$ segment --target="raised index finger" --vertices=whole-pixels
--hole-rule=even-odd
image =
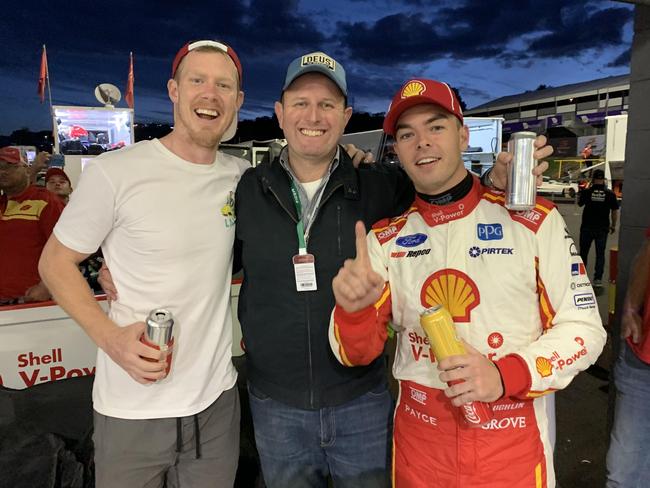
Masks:
[[[357,221],[355,225],[356,252],[356,261],[369,266],[369,258],[366,236],[365,224],[361,221]]]

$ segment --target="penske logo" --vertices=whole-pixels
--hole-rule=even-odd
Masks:
[[[452,269],[443,269],[432,274],[425,280],[420,292],[421,303],[425,308],[430,308],[436,305],[443,305],[450,313],[455,321],[462,322],[470,322],[471,311],[480,304],[480,296],[478,288],[473,280],[466,274],[458,270]]]
[[[580,293],[574,295],[574,304],[579,308],[593,308],[595,305],[595,299],[593,293]]]

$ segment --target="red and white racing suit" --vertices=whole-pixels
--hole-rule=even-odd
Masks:
[[[606,339],[593,292],[579,254],[559,212],[550,202],[539,198],[534,209],[523,213],[505,210],[503,194],[488,191],[475,178],[471,192],[462,199],[444,206],[430,205],[417,197],[412,207],[400,217],[377,223],[367,237],[372,267],[386,279],[385,291],[376,305],[351,314],[338,307],[333,312],[329,336],[333,352],[343,365],[367,364],[383,351],[389,319],[398,334],[393,372],[401,387],[395,414],[393,476],[395,487],[555,487],[545,394],[566,387],[578,372],[585,369],[598,358]],[[505,390],[503,398],[491,404],[495,419],[480,428],[467,427],[460,413],[445,396],[433,352],[419,322],[420,313],[436,304],[443,304],[452,314],[458,335],[495,362],[501,374]]]

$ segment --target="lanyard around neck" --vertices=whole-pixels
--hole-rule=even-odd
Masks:
[[[302,206],[299,193],[298,188],[293,177],[291,177],[291,192],[292,196],[299,220],[296,227],[299,245],[299,254],[306,254],[306,241],[308,240],[311,227],[316,213],[320,204],[325,188],[325,181],[321,183],[321,186],[314,197],[316,199],[308,219],[307,227],[305,229],[304,220],[302,217]]]
[[[298,238],[299,248],[299,254],[303,255],[306,254],[306,249],[305,234],[304,223],[302,217],[302,205],[300,200],[299,191],[292,176],[291,178],[291,193],[294,204],[297,212],[298,220],[296,227],[297,234]]]

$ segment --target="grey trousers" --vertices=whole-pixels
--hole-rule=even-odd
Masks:
[[[93,439],[95,448],[96,488],[186,488],[233,487],[239,455],[240,407],[237,385],[222,393],[214,403],[198,414],[177,419],[172,418],[132,420],[110,417],[94,412],[94,430]]]

